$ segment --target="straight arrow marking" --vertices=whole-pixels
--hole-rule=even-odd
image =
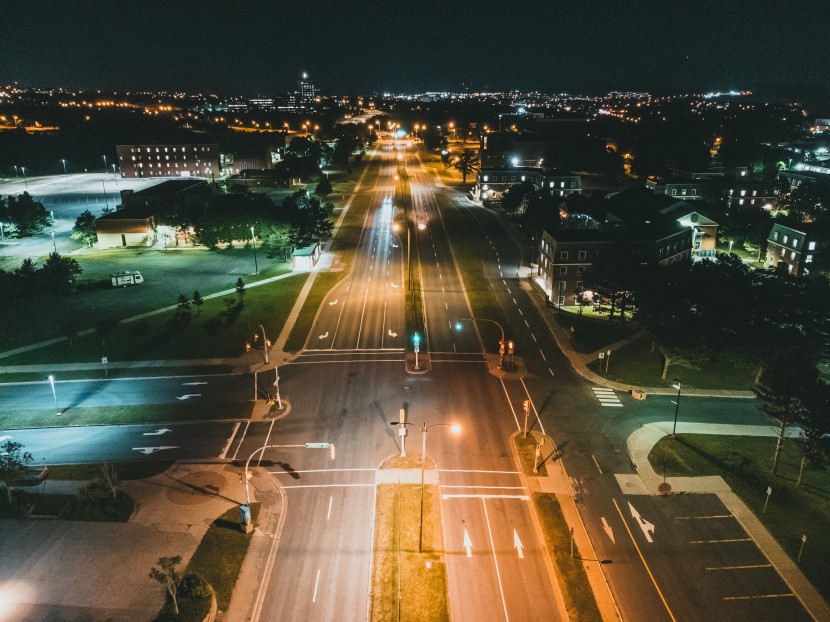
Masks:
[[[514,528],[514,548],[516,548],[520,559],[524,559],[523,550],[523,545],[518,535],[516,530]]]
[[[470,558],[472,557],[472,543],[470,538],[466,526],[464,529],[463,547],[465,548],[467,557]]]
[[[148,436],[153,436],[162,435],[168,432],[171,432],[172,430],[166,428],[162,428],[154,432],[149,432],[143,433],[143,435]]]
[[[641,516],[630,502],[628,502],[632,517],[637,521],[646,538],[649,543],[653,543],[652,535],[655,529],[654,525],[643,518]]]
[[[615,544],[615,540],[612,527],[608,524],[606,518],[601,516],[602,527],[605,532],[611,541]]]

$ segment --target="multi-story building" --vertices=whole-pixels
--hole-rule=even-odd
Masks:
[[[564,229],[544,230],[540,244],[539,274],[535,279],[550,300],[558,306],[577,304],[577,295],[583,291],[586,279],[594,263],[602,256],[647,263],[669,264],[690,259],[693,246],[692,230],[677,221],[600,229]]]
[[[494,167],[480,169],[477,174],[474,192],[476,199],[487,203],[500,201],[504,192],[510,187],[527,181],[531,183],[536,191],[543,190],[551,196],[562,197],[572,194],[581,192],[581,177],[573,172],[537,167]]]
[[[300,108],[310,107],[315,102],[317,95],[317,90],[312,80],[308,77],[307,73],[303,73],[297,81],[297,103]]]
[[[645,181],[645,186],[655,192],[655,194],[664,194],[673,198],[681,199],[685,201],[695,201],[704,200],[710,185],[707,181],[701,180],[666,180],[656,177],[650,177]]]
[[[217,144],[156,144],[152,145],[117,145],[116,148],[122,178],[191,177],[212,178],[221,174],[219,148]]]
[[[830,227],[820,223],[807,223],[796,225],[787,225],[775,222],[767,238],[767,248],[765,260],[765,266],[784,271],[795,276],[811,274],[812,265],[820,252],[826,253],[830,242]]]
[[[739,209],[747,207],[760,207],[769,210],[774,206],[775,200],[775,196],[772,184],[758,181],[746,180],[741,179],[733,182],[727,182],[725,192],[725,196],[729,210],[735,208]]]

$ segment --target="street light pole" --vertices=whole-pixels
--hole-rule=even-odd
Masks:
[[[679,406],[680,401],[682,384],[679,379],[673,379],[677,384],[673,385],[673,388],[676,388],[678,392],[675,404],[676,406],[674,415],[674,419],[672,431],[671,438],[675,438],[676,427],[678,418]]]
[[[458,323],[459,331],[460,329],[460,322],[467,320],[474,322],[489,322],[496,325],[499,329],[501,334],[500,348],[499,370],[502,366],[505,342],[505,333],[503,327],[497,321],[486,318],[475,318],[466,316],[459,318]]]
[[[255,274],[258,274],[258,267],[256,249],[256,243],[255,230],[254,226],[251,226],[252,242],[253,250],[255,265]]]
[[[443,426],[450,427],[454,434],[458,434],[461,429],[460,425],[447,423],[438,423],[427,426],[425,422],[420,426],[403,420],[391,422],[389,425],[412,426],[418,429],[422,432],[422,457],[421,472],[420,495],[419,541],[419,553],[423,553],[423,517],[424,495],[425,462],[426,456],[426,437],[429,430],[435,427],[441,427]]]
[[[56,416],[60,416],[62,414],[59,407],[56,395],[55,382],[53,375],[49,375],[48,380],[50,384],[53,395],[54,403],[55,401],[55,407],[57,411]]]

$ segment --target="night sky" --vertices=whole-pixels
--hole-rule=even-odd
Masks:
[[[281,93],[293,88],[298,72],[307,71],[325,94],[396,91],[508,89],[603,93],[613,89],[684,92],[736,88],[765,89],[795,96],[824,91],[830,84],[830,0],[593,0],[433,1],[245,1],[229,2],[178,0],[113,1],[73,0],[0,0],[0,83],[18,82],[24,86],[55,86],[128,90],[181,90],[247,95]]]

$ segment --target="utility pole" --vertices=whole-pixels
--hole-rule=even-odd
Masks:
[[[524,410],[524,423],[523,438],[527,438],[528,423],[530,407],[530,399],[524,400],[523,404]]]

